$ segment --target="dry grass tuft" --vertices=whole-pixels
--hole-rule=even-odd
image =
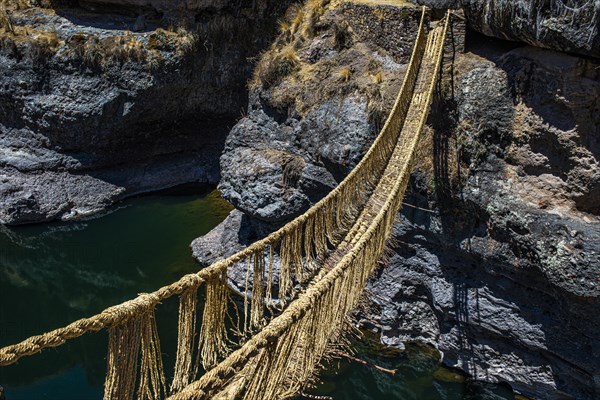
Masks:
[[[65,52],[66,57],[69,57],[75,59],[83,60],[84,64],[91,66],[95,66],[101,64],[103,58],[100,50],[99,39],[96,35],[91,35],[81,32],[80,32],[73,35],[67,40],[66,45],[67,50]]]
[[[297,55],[297,51],[303,47],[307,39],[314,37],[318,29],[321,29],[319,22],[332,0],[307,0],[304,5],[294,4],[288,8],[285,18],[278,22],[280,35],[273,43],[270,49],[262,54],[255,70],[253,79],[250,83],[251,88],[261,85],[265,89],[278,84],[287,76],[301,69],[304,64]]]
[[[23,57],[29,60],[32,64],[37,65],[42,64],[56,54],[56,52],[60,46],[60,42],[57,34],[55,31],[45,32],[37,32],[32,32],[28,41],[24,43],[23,53]]]
[[[381,84],[383,80],[383,73],[384,72],[380,71],[375,74],[370,76],[372,76],[373,83],[377,84]]]
[[[396,93],[399,80],[392,75],[383,77],[385,69],[382,62],[372,57],[371,51],[357,42],[355,46],[353,33],[349,26],[339,22],[336,8],[341,1],[306,0],[304,6],[292,6],[279,26],[280,34],[269,50],[262,54],[255,69],[253,79],[249,84],[252,89],[269,90],[271,104],[278,110],[293,110],[300,115],[305,115],[317,105],[330,100],[339,100],[341,104],[346,97],[356,93],[367,98],[369,117],[374,123],[379,124],[384,120],[393,101],[388,101],[388,93]],[[305,36],[311,34],[324,38],[316,43]],[[317,15],[321,18],[309,21]]]
[[[282,26],[287,29],[281,29],[282,25],[280,22],[280,32],[288,32],[287,28],[289,23],[289,34],[292,36],[297,36],[296,39],[303,39],[305,40],[314,37],[318,27],[318,24],[321,18],[325,13],[331,0],[308,0],[303,6],[296,4],[291,6],[288,10],[285,21],[288,23]]]
[[[147,55],[145,50],[143,44],[132,35],[126,34],[127,35],[104,38],[100,40],[98,44],[98,48],[101,54],[103,63],[113,62],[114,63],[120,63],[130,61],[144,61]]]
[[[0,0],[0,9],[10,10],[15,11],[26,10],[32,7],[31,3],[27,0]]]
[[[14,35],[15,33],[14,27],[10,16],[7,12],[3,7],[0,7],[0,29],[4,30],[7,33]]]
[[[385,14],[382,8],[381,8],[378,7],[373,10],[373,13],[380,23],[384,21],[385,19]]]
[[[291,30],[291,25],[289,21],[285,20],[281,20],[278,22],[279,32],[285,35],[289,34]]]
[[[109,37],[101,39],[96,35],[80,32],[71,36],[66,43],[66,47],[65,56],[71,59],[80,60],[86,65],[91,66],[103,66],[131,61],[141,62],[146,60],[148,56],[148,52],[143,45],[133,34],[129,33],[119,36]]]
[[[352,74],[352,72],[349,68],[345,67],[341,69],[340,68],[339,75],[340,79],[345,82],[347,82],[349,81]]]
[[[149,35],[148,44],[148,49],[152,50],[173,52],[177,52],[181,54],[185,54],[193,50],[198,40],[198,36],[181,27],[175,32],[158,28],[156,31]]]
[[[263,54],[263,55],[255,70],[254,77],[252,84],[254,86],[262,85],[265,88],[271,87],[279,83],[287,76],[296,71],[300,68],[300,60],[297,55],[295,49],[288,47],[278,52],[271,51]]]
[[[40,30],[28,25],[24,26],[13,25],[10,15],[5,9],[1,9],[0,16],[0,48],[9,56],[28,61],[33,65],[39,65],[54,56],[62,44],[55,30]]]
[[[325,13],[325,8],[322,0],[309,0],[306,4],[304,10],[304,15],[303,17],[304,21],[301,33],[303,38],[311,38],[315,36],[316,31],[316,27],[321,17]]]
[[[301,26],[304,21],[305,14],[302,6],[298,5],[295,5],[290,8],[292,16],[290,20],[290,30],[293,36],[294,35],[299,32]]]

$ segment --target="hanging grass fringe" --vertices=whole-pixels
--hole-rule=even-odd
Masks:
[[[0,365],[6,365],[46,348],[59,346],[68,340],[88,332],[109,328],[109,340],[104,400],[132,399],[153,400],[164,398],[166,389],[161,353],[154,312],[155,304],[164,299],[180,294],[179,331],[174,379],[170,388],[172,399],[210,398],[216,395],[235,396],[245,390],[243,398],[247,400],[286,398],[296,393],[309,382],[319,361],[332,341],[341,338],[349,311],[356,307],[368,279],[380,260],[387,258],[386,244],[410,176],[410,168],[431,101],[434,86],[438,75],[447,25],[426,35],[424,10],[411,60],[394,107],[380,134],[358,165],[334,190],[305,213],[270,235],[228,258],[152,293],[108,309],[93,317],[80,320],[68,326],[27,340],[19,344],[0,349]],[[227,270],[246,264],[243,331],[240,332],[241,319],[236,306],[237,322],[228,314],[229,292],[227,284]],[[206,283],[206,300],[199,333],[197,329],[197,289],[201,283]],[[234,345],[227,333],[226,322],[230,322],[239,339]],[[274,290],[278,284],[279,308],[274,312],[272,307]],[[193,383],[201,364],[207,371],[201,379]],[[278,283],[274,282],[277,255],[280,261]],[[271,311],[271,322],[265,326],[265,308]],[[302,293],[297,293],[297,284],[310,283]],[[238,349],[217,365],[232,347],[239,345]],[[419,67],[425,53],[427,67]],[[407,133],[399,136],[401,127]]]
[[[132,319],[121,325],[109,329],[109,340],[107,360],[107,374],[104,386],[104,400],[128,400],[133,398],[135,387],[139,357],[140,339],[142,328],[142,317]]]
[[[225,273],[210,278],[206,284],[206,297],[199,338],[200,356],[201,363],[206,370],[217,364],[219,357],[225,355],[228,349],[227,342],[227,335],[225,321],[229,296],[229,290],[227,286]]]
[[[160,400],[165,398],[167,385],[165,380],[164,371],[160,346],[160,340],[158,335],[154,310],[153,308],[147,315],[142,325],[141,336],[141,361],[140,382],[138,390],[138,399],[143,400]]]
[[[178,329],[178,337],[176,358],[173,381],[171,385],[171,393],[176,393],[195,379],[195,370],[193,360],[195,346],[197,317],[197,300],[198,288],[194,287],[181,294],[180,299]]]
[[[264,254],[264,250],[261,249],[260,251],[255,253],[254,258],[253,280],[252,291],[251,318],[251,326],[253,330],[261,326],[264,320],[265,304],[265,282],[264,277],[265,271]]]
[[[128,400],[133,398],[138,374],[138,367],[141,355],[140,375],[139,384],[137,391],[137,398],[141,400],[156,400],[164,398],[166,386],[159,341],[154,313],[154,306],[145,313],[135,317],[120,325],[113,327],[109,330],[109,344],[107,360],[107,375],[105,383],[104,400]]]
[[[336,229],[344,226],[355,216],[354,224],[324,264],[324,269],[300,296],[287,306],[282,313],[212,370],[177,394],[171,400],[207,399],[231,380],[236,374],[251,365],[256,367],[255,373],[247,377],[243,400],[284,399],[294,396],[309,382],[321,358],[332,343],[341,337],[348,315],[359,303],[368,279],[378,266],[380,259],[386,259],[386,245],[410,177],[410,169],[431,101],[432,94],[439,68],[448,20],[442,30],[437,28],[430,36],[434,39],[426,40],[423,14],[414,54],[407,75],[414,85],[419,67],[413,65],[413,59],[428,54],[427,65],[424,69],[424,77],[414,94],[405,126],[406,134],[398,140],[383,175],[364,208],[350,206],[348,202],[356,204],[364,198],[356,191],[345,187],[335,202],[336,218],[330,225]],[[282,270],[302,249],[308,259],[312,250],[306,239],[298,251],[298,237],[288,231],[281,244]],[[304,233],[314,235],[314,222],[305,220]],[[404,108],[407,103],[399,96],[396,107]]]

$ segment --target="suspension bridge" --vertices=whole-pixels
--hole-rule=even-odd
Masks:
[[[290,398],[301,392],[316,374],[320,360],[334,344],[342,339],[348,325],[348,316],[357,306],[369,278],[383,257],[396,215],[401,206],[418,144],[426,121],[440,72],[450,15],[432,24],[427,21],[427,10],[423,8],[415,44],[403,82],[390,115],[380,133],[355,169],[331,192],[302,215],[236,254],[160,289],[107,309],[96,315],[0,349],[0,366],[5,366],[88,333],[106,330],[109,338],[104,400],[155,399],[187,400],[192,399],[237,399],[253,400]],[[161,301],[179,295],[179,309],[177,351],[172,382],[166,381],[154,311]],[[227,279],[228,269],[242,265],[246,272],[244,304],[232,309]],[[198,296],[201,286],[206,291],[202,313]]]

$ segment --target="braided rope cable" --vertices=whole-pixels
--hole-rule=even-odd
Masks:
[[[251,338],[246,343],[198,380],[185,387],[182,391],[170,397],[169,400],[205,399],[227,387],[232,377],[237,374],[263,349],[274,343],[295,327],[336,284],[350,269],[364,267],[374,269],[374,265],[362,265],[356,262],[358,257],[372,241],[381,241],[382,226],[386,236],[390,234],[392,223],[401,206],[404,193],[410,177],[410,171],[415,155],[415,151],[426,121],[440,70],[449,18],[448,14],[443,28],[434,30],[429,39],[426,51],[434,70],[424,71],[429,83],[424,91],[419,93],[414,97],[411,109],[415,118],[405,127],[409,136],[406,141],[399,141],[394,153],[404,162],[389,166],[390,177],[396,171],[395,178],[391,188],[385,182],[382,189],[390,189],[386,200],[372,220],[368,221],[368,225],[363,227],[365,232],[356,243],[330,271],[312,285],[280,315],[272,320],[266,327]],[[379,253],[384,250],[380,246]]]
[[[305,222],[319,212],[327,212],[327,207],[333,199],[339,198],[344,191],[352,190],[351,186],[361,174],[366,176],[381,158],[381,153],[391,153],[394,147],[389,144],[395,142],[408,109],[418,68],[418,54],[416,46],[412,53],[408,72],[385,124],[369,149],[357,165],[337,187],[303,214],[264,238],[250,245],[243,250],[223,260],[218,261],[196,273],[186,275],[179,280],[150,293],[141,294],[136,298],[111,307],[91,317],[80,319],[64,327],[31,337],[17,344],[0,348],[0,366],[11,365],[23,357],[36,354],[45,349],[61,346],[67,341],[81,336],[89,332],[95,332],[124,323],[134,317],[143,313],[165,299],[178,295],[189,289],[196,288],[209,279],[222,273],[230,267],[277,242],[290,232],[302,228]],[[419,34],[423,31],[426,9],[423,6]]]

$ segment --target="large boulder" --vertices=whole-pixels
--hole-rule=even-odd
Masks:
[[[597,0],[583,1],[555,1],[543,0],[539,1],[519,0],[464,0],[465,12],[470,25],[474,29],[487,35],[509,40],[517,40],[536,46],[563,51],[600,57],[600,4]]]
[[[600,57],[600,2],[596,0],[567,0],[561,1],[535,0],[417,0],[417,2],[439,10],[443,9],[463,7],[469,24],[470,28],[487,35],[506,40],[523,42],[534,46],[597,57]]]
[[[219,177],[218,159],[228,131],[247,104],[247,81],[252,71],[252,58],[269,43],[277,17],[285,11],[290,1],[271,0],[249,4],[243,9],[212,9],[214,2],[198,2],[203,14],[169,30],[167,21],[157,19],[156,15],[141,19],[126,10],[99,5],[86,9],[67,7],[54,10],[37,7],[22,9],[16,3],[8,10],[14,33],[4,32],[0,47],[0,177],[0,224],[19,224],[73,218],[101,211],[123,197],[192,182],[217,184]]]

